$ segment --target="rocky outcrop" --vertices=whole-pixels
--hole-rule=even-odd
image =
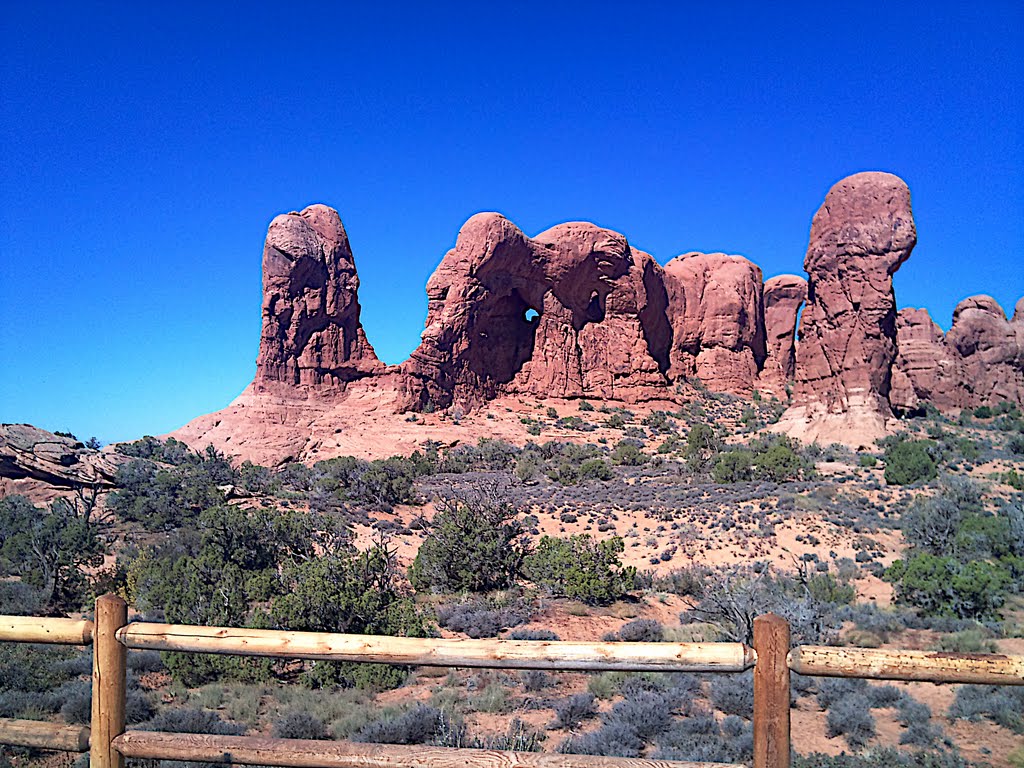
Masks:
[[[888,397],[896,337],[896,305],[891,278],[908,257],[917,241],[908,188],[902,180],[890,174],[873,172],[854,175],[834,185],[812,221],[810,241],[804,265],[808,275],[808,301],[802,315],[796,369],[796,403],[818,403],[826,412],[843,413],[854,407],[871,409],[885,416],[889,411]]]
[[[553,228],[531,239],[498,213],[474,215],[461,229],[454,249],[448,252],[427,284],[428,312],[421,344],[401,369],[416,405],[475,404],[503,393],[564,397],[591,397],[633,400],[649,399],[665,392],[669,332],[665,313],[666,299],[660,268],[649,255],[633,250],[622,235],[585,223],[568,223]]]
[[[263,253],[263,321],[254,389],[268,392],[316,390],[322,393],[343,389],[348,382],[383,370],[360,324],[357,292],[359,283],[347,235],[337,212],[325,205],[312,205],[299,212],[277,216],[269,226]]]
[[[707,254],[692,252],[673,258],[664,268],[672,336],[669,375],[672,380],[697,377],[709,390],[750,395],[758,372],[766,358],[762,293],[762,271],[745,257],[717,253]]]
[[[766,359],[759,378],[759,385],[777,395],[784,393],[786,384],[794,379],[796,366],[796,331],[799,314],[807,298],[807,281],[796,275],[780,275],[765,281],[763,293],[764,319],[766,344]]]
[[[900,179],[887,173],[860,173],[836,183],[813,219],[805,263],[808,279],[786,274],[763,282],[760,268],[740,255],[686,253],[663,267],[617,232],[575,221],[529,237],[498,213],[482,213],[469,218],[427,284],[427,316],[420,345],[401,366],[385,366],[377,358],[360,325],[357,276],[346,233],[337,212],[319,205],[273,219],[264,248],[263,326],[255,382],[225,410],[194,420],[175,435],[193,444],[207,444],[266,463],[288,456],[324,457],[351,448],[352,414],[361,414],[362,442],[376,421],[400,412],[458,405],[469,409],[499,397],[586,398],[636,402],[687,397],[687,383],[698,381],[710,391],[749,395],[756,388],[783,398],[793,380],[795,396],[777,428],[803,439],[868,445],[892,427],[892,409],[910,413],[928,401],[945,410],[1023,397],[1024,301],[1010,322],[990,298],[976,297],[958,306],[952,330],[945,337],[923,310],[896,311],[892,279],[917,242],[908,188]]]
[[[27,424],[0,424],[0,478],[14,481],[31,479],[62,488],[89,486],[107,488],[115,486],[113,480],[119,465],[129,459],[113,452],[92,450],[73,438],[55,434]]]
[[[970,407],[1007,401],[1021,403],[1024,398],[1024,351],[1022,327],[1021,302],[1018,302],[1013,321],[1008,321],[1000,305],[989,296],[974,296],[960,302],[954,311],[952,325],[946,336],[946,342],[962,361],[963,406]]]
[[[897,318],[897,355],[893,365],[889,401],[895,411],[902,414],[919,412],[929,402],[941,410],[946,410],[963,407],[966,401],[963,388],[964,373],[962,361],[957,352],[948,345],[941,329],[931,318],[926,309],[906,308],[899,311]]]

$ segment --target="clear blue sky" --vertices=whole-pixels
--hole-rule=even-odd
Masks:
[[[532,235],[560,221],[586,219],[620,231],[663,262],[689,249],[746,254],[769,275],[801,271],[810,220],[832,182],[859,170],[887,170],[904,177],[912,191],[920,244],[895,279],[899,306],[926,306],[945,328],[959,299],[984,291],[1010,311],[1024,291],[1024,14],[1020,0],[981,3],[587,3],[322,3],[300,6],[202,3],[8,3],[0,20],[0,264],[0,421],[25,421],[107,441],[167,431],[231,401],[253,377],[259,335],[261,245],[271,217],[319,201],[338,208],[349,233],[362,283],[363,323],[381,358],[398,363],[417,345],[425,314],[424,284],[468,216],[480,210],[499,210]]]

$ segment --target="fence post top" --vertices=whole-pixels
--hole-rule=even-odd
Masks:
[[[758,616],[754,620],[754,624],[767,624],[779,626],[782,625],[788,625],[788,621],[784,618],[774,613],[769,613]]]
[[[106,593],[106,594],[99,596],[96,600],[97,605],[101,604],[114,605],[127,605],[126,601],[120,596],[115,593]]]

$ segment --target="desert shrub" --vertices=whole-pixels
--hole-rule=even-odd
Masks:
[[[455,632],[465,633],[472,638],[496,637],[501,630],[524,623],[532,617],[533,605],[517,596],[507,600],[489,599],[471,599],[439,606],[436,612],[439,625]]]
[[[691,472],[701,472],[711,465],[717,452],[721,449],[721,440],[716,434],[712,426],[706,423],[698,423],[691,428],[687,436],[686,445],[683,455]]]
[[[818,704],[824,709],[829,709],[838,701],[854,696],[866,697],[868,685],[866,679],[825,678],[817,681],[818,692],[817,697]]]
[[[876,735],[874,719],[870,712],[870,704],[866,696],[859,694],[853,694],[836,701],[830,706],[826,720],[828,737],[843,736],[851,748],[857,750],[862,748]]]
[[[777,442],[762,452],[758,452],[754,460],[754,466],[756,477],[778,483],[784,482],[798,477],[802,467],[801,459],[789,444],[784,442]]]
[[[223,721],[216,712],[201,709],[189,708],[162,709],[154,718],[139,727],[144,730],[180,733],[188,733],[218,735],[243,735],[245,728],[237,724]]]
[[[995,653],[997,649],[996,643],[992,640],[990,632],[979,626],[952,633],[945,633],[939,636],[932,649],[944,652],[967,653]]]
[[[616,640],[623,642],[662,642],[664,634],[663,628],[659,621],[649,619],[635,619],[622,626],[616,634]]]
[[[568,738],[558,745],[557,752],[565,754],[575,754],[609,756],[632,758],[639,757],[644,747],[644,742],[633,729],[619,722],[612,722],[604,724],[597,730]]]
[[[158,651],[138,650],[129,650],[127,654],[127,669],[140,673],[156,672],[165,669],[163,662]]]
[[[560,640],[559,636],[551,630],[541,629],[518,628],[513,630],[508,634],[508,639],[517,640],[556,641]]]
[[[543,536],[534,552],[526,557],[523,564],[524,573],[533,583],[550,593],[578,600],[590,605],[610,603],[634,587],[636,568],[623,566],[619,557],[624,550],[623,540],[617,536],[597,543],[588,535],[576,535],[567,539]]]
[[[902,690],[891,685],[881,685],[867,687],[867,697],[871,708],[883,708],[896,707],[900,705],[906,696]]]
[[[625,466],[640,466],[648,462],[649,458],[641,449],[641,448],[634,439],[625,439],[616,444],[611,454],[611,459],[614,464]]]
[[[799,755],[795,756],[792,768],[974,768],[975,764],[970,763],[957,752],[905,751],[890,747],[882,747],[857,755],[844,754],[836,755],[826,755],[818,753],[803,756]]]
[[[750,671],[738,674],[729,674],[713,675],[710,686],[710,700],[714,707],[725,714],[738,716],[747,719],[751,719],[753,715],[753,677]]]
[[[699,596],[703,593],[705,582],[709,572],[706,567],[698,565],[692,565],[687,567],[674,569],[665,574],[654,577],[653,586],[657,590],[671,593],[680,596]]]
[[[1024,734],[1024,689],[1008,686],[963,685],[958,688],[953,704],[949,708],[949,718],[976,721],[987,719],[1015,732]]]
[[[546,672],[542,670],[524,670],[520,675],[520,679],[523,685],[524,690],[528,692],[538,692],[551,685],[551,676]]]
[[[498,496],[497,489],[481,489],[471,496],[441,500],[437,513],[409,571],[410,582],[417,591],[437,589],[449,592],[469,591],[482,592],[511,586],[519,576],[527,550],[522,523],[517,519],[518,510]]]
[[[936,442],[929,440],[916,440],[905,439],[889,441],[885,450],[885,460],[884,479],[888,485],[905,485],[934,479],[937,474],[936,463],[932,455],[937,448]]]
[[[398,744],[420,744],[431,743],[450,725],[450,721],[440,709],[420,704],[396,716],[386,716],[371,722],[359,729],[352,737],[353,741],[360,742]]]
[[[672,714],[679,703],[672,693],[653,690],[641,690],[634,692],[622,701],[616,703],[606,717],[606,723],[618,723],[633,730],[641,740],[646,742],[666,731],[672,721]]]
[[[594,695],[588,692],[572,695],[555,703],[553,707],[555,714],[554,728],[574,728],[584,720],[595,716],[597,712]]]
[[[675,723],[658,741],[659,749],[652,755],[653,759],[725,762],[733,763],[740,762],[749,763],[752,757],[753,747],[752,727],[750,723],[736,716],[728,716],[719,723],[709,712],[700,712]]]
[[[329,738],[326,726],[320,719],[307,712],[299,710],[289,710],[276,719],[273,725],[273,734],[274,738],[297,739],[324,740]]]
[[[905,730],[900,734],[899,744],[908,745],[926,748],[934,748],[945,738],[941,726],[925,721],[914,721],[907,724]]]
[[[697,620],[712,623],[729,639],[736,642],[752,643],[754,618],[769,612],[777,613],[789,620],[794,641],[812,643],[832,641],[838,633],[841,624],[834,614],[838,605],[817,599],[811,592],[806,581],[783,575],[775,575],[767,568],[756,570],[750,567],[734,566],[720,569],[709,576],[701,599],[694,608],[680,614],[680,621],[685,624]]]
[[[134,442],[117,444],[114,449],[119,454],[135,458],[144,459],[175,465],[179,465],[193,459],[194,455],[186,444],[173,438],[169,438],[163,442],[156,438],[148,435]]]
[[[860,454],[858,457],[858,466],[865,468],[874,468],[877,464],[877,459],[875,456],[868,454]]]
[[[603,481],[609,480],[614,476],[611,468],[605,460],[600,458],[591,458],[584,461],[579,468],[579,475],[580,479],[585,480],[593,479]]]

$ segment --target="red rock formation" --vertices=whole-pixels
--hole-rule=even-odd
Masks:
[[[940,327],[934,323],[925,309],[906,308],[899,311],[897,318],[897,353],[893,366],[889,401],[894,410],[906,413],[919,411],[928,401],[941,410],[961,408],[966,401],[963,385],[964,375],[962,361],[958,353],[948,345]]]
[[[662,372],[667,368],[668,329],[660,269],[650,256],[631,249],[624,236],[583,222],[559,225],[531,240],[500,214],[476,214],[461,229],[454,249],[448,252],[427,284],[428,312],[421,345],[402,366],[411,393],[420,405],[475,404],[504,392],[540,396],[613,398],[639,400],[658,396],[668,384]]]
[[[796,364],[796,333],[798,316],[807,296],[807,282],[801,277],[793,275],[780,275],[765,281],[763,293],[764,317],[767,356],[759,378],[759,385],[778,395],[784,394],[786,383],[794,379]]]
[[[665,267],[665,285],[668,295],[668,314],[672,329],[672,346],[669,352],[669,376],[672,380],[696,376],[711,391],[750,394],[765,357],[764,318],[760,267],[741,256],[729,256],[723,253],[688,253],[671,260]]]
[[[946,342],[961,358],[963,370],[964,407],[970,407],[1007,401],[1024,403],[1024,354],[1021,307],[1019,302],[1012,322],[1008,320],[1000,305],[989,296],[973,296],[959,303],[954,312],[952,326],[946,336]]]
[[[256,391],[291,392],[297,388],[325,393],[343,388],[349,381],[383,370],[360,325],[357,292],[359,283],[346,232],[336,211],[324,205],[312,205],[302,211],[278,216],[270,223],[263,253],[263,323],[254,387]]]
[[[917,241],[908,188],[902,180],[888,173],[860,173],[840,181],[830,190],[812,222],[810,241],[804,265],[808,275],[808,302],[801,319],[796,371],[796,400],[798,404],[818,403],[829,413],[843,413],[853,408],[864,408],[886,416],[890,411],[888,400],[892,362],[895,356],[896,306],[891,277],[910,254]]]

